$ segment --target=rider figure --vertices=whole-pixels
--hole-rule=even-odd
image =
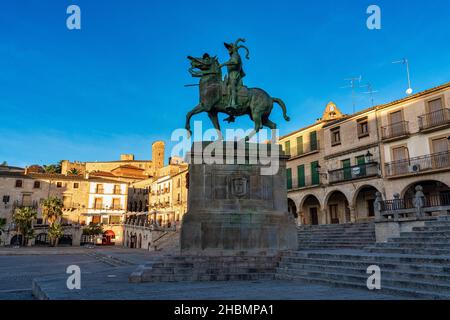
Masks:
[[[246,58],[248,59],[249,54],[248,49],[244,46],[238,46],[238,42],[245,42],[245,39],[239,39],[233,44],[223,43],[228,50],[230,56],[230,60],[220,65],[222,66],[227,66],[227,70],[228,74],[227,79],[227,90],[230,97],[229,103],[226,110],[232,114],[234,114],[238,106],[237,101],[237,96],[240,86],[242,86],[242,78],[246,76],[242,66],[242,60],[240,55],[238,51],[241,47],[247,50]]]

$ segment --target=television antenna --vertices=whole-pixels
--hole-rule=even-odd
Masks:
[[[368,83],[365,85],[360,87],[363,88],[367,88],[367,92],[363,92],[366,94],[370,94],[372,107],[374,106],[374,98],[373,94],[376,93],[380,92],[376,90],[373,90],[373,88],[371,84],[372,83]]]
[[[361,74],[359,77],[355,77],[343,79],[346,81],[349,81],[350,85],[346,86],[340,88],[351,88],[352,92],[352,99],[353,109],[353,113],[355,113],[356,102],[355,101],[355,90],[357,87],[357,81],[360,85],[362,78]]]
[[[409,95],[411,95],[413,92],[413,90],[411,86],[410,72],[409,67],[409,63],[407,59],[405,58],[402,59],[402,60],[391,62],[394,64],[402,64],[406,66],[407,77],[408,85],[408,89],[406,90],[406,94]]]

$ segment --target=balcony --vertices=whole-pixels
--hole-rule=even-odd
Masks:
[[[450,109],[445,108],[440,110],[425,114],[418,117],[419,123],[419,127],[420,131],[431,131],[434,129],[441,128],[441,127],[446,125],[450,125]]]
[[[375,176],[379,175],[378,162],[372,162],[370,163],[362,164],[360,165],[333,170],[328,172],[328,179],[330,184],[348,181]]]
[[[387,141],[398,139],[409,136],[409,125],[408,121],[402,121],[400,122],[394,123],[390,125],[381,127],[382,140]]]
[[[38,201],[14,201],[13,205],[13,209],[18,208],[20,208],[29,207],[34,209],[38,209],[39,205]]]
[[[428,171],[433,170],[437,170],[441,169],[450,168],[450,151],[440,152],[441,153],[430,154],[422,156],[388,163],[385,165],[386,173],[386,177],[392,177],[404,175],[409,174],[417,174]]]

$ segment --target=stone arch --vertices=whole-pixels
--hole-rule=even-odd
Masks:
[[[312,225],[323,224],[324,220],[322,216],[322,209],[321,211],[322,206],[319,199],[320,198],[313,194],[309,194],[304,196],[300,202],[300,206],[298,208],[301,213],[301,224],[307,224]]]
[[[40,246],[46,246],[50,245],[50,240],[46,232],[40,232],[35,238],[35,245]]]
[[[324,207],[326,214],[326,223],[336,224],[347,223],[355,220],[352,218],[349,203],[349,197],[342,191],[338,189],[334,189],[329,191],[324,199]]]
[[[410,183],[404,187],[400,193],[400,197],[403,199],[410,199],[414,197],[415,187],[419,185],[423,187],[423,191],[426,196],[438,193],[446,192],[450,192],[450,188],[448,184],[441,181],[437,179],[418,179]]]
[[[354,210],[354,217],[357,222],[365,222],[373,220],[375,215],[374,204],[377,192],[381,192],[377,187],[371,184],[363,184],[357,188],[353,194],[352,201],[350,205]]]
[[[288,212],[293,215],[293,217],[297,219],[298,218],[298,214],[296,205],[293,199],[288,198]]]

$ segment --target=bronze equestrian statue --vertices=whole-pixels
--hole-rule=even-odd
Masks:
[[[281,99],[272,97],[263,90],[258,88],[248,88],[242,84],[242,79],[245,75],[242,66],[242,61],[238,51],[239,49],[244,48],[247,52],[246,56],[248,60],[249,53],[246,47],[238,44],[246,41],[243,39],[239,39],[233,44],[224,44],[230,55],[230,60],[221,65],[216,57],[211,57],[207,52],[201,58],[197,58],[190,56],[186,57],[191,61],[191,67],[189,71],[192,76],[200,78],[199,88],[200,98],[200,103],[186,115],[186,129],[191,135],[190,124],[190,120],[192,116],[202,112],[207,112],[216,130],[220,133],[220,125],[218,119],[219,111],[230,116],[224,120],[230,122],[234,122],[235,118],[240,116],[247,115],[254,121],[254,131],[247,138],[251,137],[265,126],[271,129],[276,129],[276,124],[269,119],[274,103],[277,103],[281,108],[283,112],[283,116],[286,121],[291,120],[287,115],[286,107],[284,103]],[[226,66],[228,70],[228,75],[223,81],[221,67]]]

